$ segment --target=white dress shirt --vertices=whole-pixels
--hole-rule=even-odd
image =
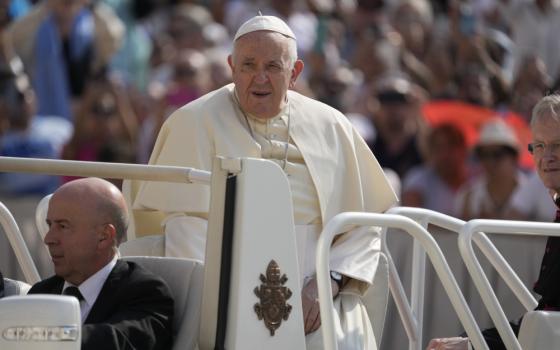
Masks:
[[[106,265],[79,285],[80,286],[74,286],[78,288],[84,299],[80,303],[80,308],[82,324],[83,324],[96,300],[104,284],[110,273],[115,266],[117,261],[117,255]],[[65,281],[63,288],[63,292],[68,287],[73,285]]]

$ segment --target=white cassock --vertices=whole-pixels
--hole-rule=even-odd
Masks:
[[[315,275],[314,261],[317,240],[324,224],[336,214],[348,211],[382,212],[396,203],[397,199],[373,154],[342,113],[324,104],[292,91],[288,91],[288,104],[279,115],[267,121],[262,121],[243,114],[236,101],[233,83],[208,94],[176,111],[165,123],[160,132],[149,164],[182,166],[210,170],[214,156],[264,158],[277,162],[287,173],[292,192],[301,278],[305,280]],[[375,342],[365,309],[360,299],[373,279],[377,265],[380,243],[378,235],[372,235],[369,229],[359,228],[340,236],[333,245],[330,256],[330,269],[353,278],[335,300],[338,316],[337,332],[340,349],[376,349]],[[204,259],[207,216],[210,198],[209,186],[192,184],[186,185],[157,182],[144,182],[140,188],[134,204],[135,209],[154,209],[166,213],[165,228],[165,255]],[[308,349],[322,349],[320,330],[306,337]]]

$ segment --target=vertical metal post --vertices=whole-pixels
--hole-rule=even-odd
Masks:
[[[426,254],[424,249],[418,240],[413,240],[413,246],[411,286],[411,308],[417,322],[417,327],[418,335],[416,340],[411,340],[409,344],[409,350],[422,350],[423,328],[424,296],[425,288]],[[417,222],[425,229],[427,229],[428,223],[426,216],[424,216]]]

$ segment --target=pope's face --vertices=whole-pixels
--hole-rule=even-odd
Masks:
[[[549,116],[545,116],[534,123],[531,128],[533,139],[532,143],[540,143],[545,144],[544,151],[535,152],[533,156],[540,177],[544,185],[549,189],[560,192],[560,149],[554,146],[560,142],[560,121],[557,120]]]
[[[292,65],[290,64],[289,47],[289,38],[277,33],[265,31],[256,31],[242,36],[234,43],[235,47],[232,55],[227,58],[231,69],[233,80],[241,108],[247,113],[259,118],[271,118],[277,115],[285,105],[288,88],[293,87],[298,76],[303,68],[303,62],[299,60]]]

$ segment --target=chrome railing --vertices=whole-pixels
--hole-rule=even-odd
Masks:
[[[331,219],[323,229],[318,241],[316,261],[317,279],[319,295],[323,342],[326,350],[337,350],[332,293],[330,285],[329,262],[330,248],[335,236],[343,232],[343,228],[350,225],[365,226],[390,227],[400,229],[414,237],[426,252],[433,265],[436,272],[455,310],[471,341],[476,349],[488,349],[473,316],[441,250],[430,233],[418,223],[409,218],[400,215],[346,212],[337,215]]]
[[[508,350],[521,350],[521,346],[515,336],[491,286],[474,252],[472,244],[473,240],[480,246],[479,242],[486,242],[485,256],[501,256],[497,250],[483,233],[537,236],[560,236],[560,225],[552,223],[476,219],[468,222],[462,227],[459,238],[459,248],[461,255],[487,310],[505,345]],[[495,267],[506,282],[518,297],[524,295],[529,292],[523,285],[516,274],[512,271],[508,264],[498,263]],[[525,296],[522,301],[527,310],[533,309],[537,304],[535,298]]]

